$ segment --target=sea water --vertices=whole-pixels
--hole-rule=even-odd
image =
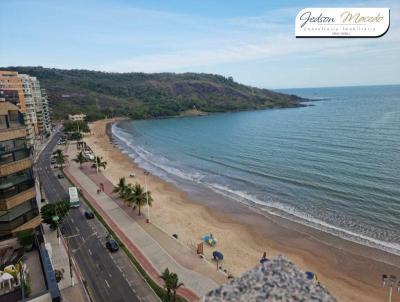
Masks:
[[[122,122],[113,126],[112,130],[119,142],[120,148],[128,152],[139,165],[187,190],[184,184],[190,182],[200,189],[208,189],[228,197],[234,202],[243,202],[269,212],[356,242],[400,254],[400,86],[382,86],[305,89],[295,89],[282,91],[311,99],[307,107],[214,114],[206,116]]]

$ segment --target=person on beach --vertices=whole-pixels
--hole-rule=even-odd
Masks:
[[[262,264],[269,261],[269,260],[266,256],[266,252],[264,252],[262,258],[260,260],[261,265]]]

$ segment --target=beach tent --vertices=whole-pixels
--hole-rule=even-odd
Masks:
[[[207,234],[202,237],[202,240],[211,246],[215,246],[217,242],[217,241],[213,236],[212,234]]]

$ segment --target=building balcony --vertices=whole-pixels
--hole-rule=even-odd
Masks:
[[[25,230],[29,230],[34,229],[40,225],[42,221],[42,219],[40,215],[33,217],[32,219],[26,222],[18,227],[14,229],[13,229],[12,233],[17,233]]]
[[[35,198],[36,195],[36,191],[34,187],[31,188],[25,191],[19,193],[11,197],[0,199],[0,211],[6,211],[11,209],[33,198]]]
[[[18,124],[16,127],[10,128],[0,129],[0,141],[12,140],[13,139],[24,137],[26,136],[26,130],[24,125],[22,125]]]
[[[31,158],[26,158],[21,160],[13,162],[0,166],[0,177],[6,176],[24,170],[31,168],[33,163]]]

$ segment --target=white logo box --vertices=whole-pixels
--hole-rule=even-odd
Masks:
[[[295,22],[295,31],[296,37],[301,38],[341,37],[341,38],[364,37],[381,37],[388,31],[390,24],[390,8],[304,8],[297,14]]]

